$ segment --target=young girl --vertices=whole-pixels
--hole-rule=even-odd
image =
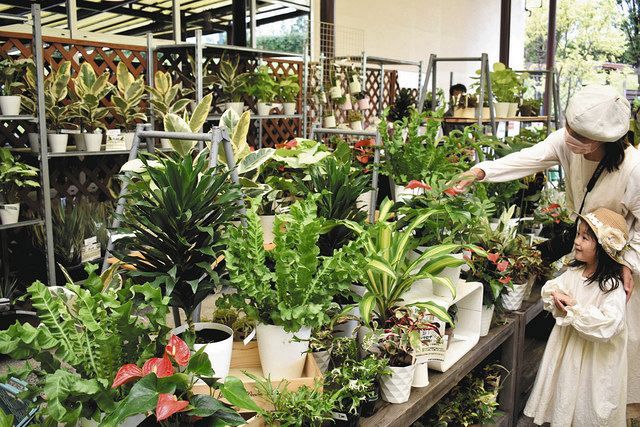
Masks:
[[[569,269],[558,277],[546,283],[542,289],[542,297],[545,310],[550,311],[557,321],[549,338],[531,395],[523,412],[537,424],[550,423],[552,427],[571,426],[617,427],[626,425],[627,355],[627,332],[625,326],[625,296],[621,276],[622,268],[620,254],[628,238],[628,230],[624,217],[608,209],[600,208],[580,218],[577,235],[574,244],[574,260]]]

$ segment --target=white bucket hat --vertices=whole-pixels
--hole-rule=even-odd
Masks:
[[[623,95],[610,86],[590,85],[584,87],[570,99],[565,115],[569,127],[583,137],[602,142],[615,142],[628,133],[630,121],[630,105]]]

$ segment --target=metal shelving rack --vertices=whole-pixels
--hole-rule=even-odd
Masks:
[[[36,71],[36,88],[37,96],[36,105],[37,113],[36,117],[27,115],[5,116],[0,119],[5,120],[17,120],[35,122],[38,127],[38,137],[40,141],[40,150],[38,157],[40,170],[41,192],[43,200],[44,219],[31,220],[0,226],[2,246],[2,258],[6,259],[8,255],[6,230],[22,227],[44,225],[46,238],[46,257],[48,285],[56,286],[54,248],[52,226],[51,197],[48,161],[49,157],[46,134],[46,124],[43,83],[44,79],[44,65],[41,18],[41,6],[35,2],[31,6],[32,26],[32,49]],[[24,22],[29,18],[14,16],[16,17],[6,15],[2,18]],[[4,274],[9,274],[7,269]],[[6,270],[9,265],[5,264]]]

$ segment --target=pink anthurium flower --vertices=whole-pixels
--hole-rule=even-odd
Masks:
[[[499,282],[506,285],[506,284],[510,283],[512,279],[511,278],[510,276],[507,276],[500,279],[499,278]]]
[[[416,180],[412,180],[407,184],[406,188],[411,189],[418,189],[418,188],[426,190],[431,190],[430,186],[420,181]]]
[[[116,375],[113,383],[111,388],[116,388],[131,381],[136,380],[144,376],[143,372],[141,368],[134,364],[124,364],[118,371]]]
[[[488,253],[487,255],[487,259],[492,262],[495,263],[497,262],[500,256],[500,254],[498,253]]]
[[[142,372],[145,376],[152,372],[155,373],[158,378],[166,377],[170,376],[174,374],[174,369],[170,360],[167,354],[165,353],[162,358],[152,358],[146,361],[142,368]]]
[[[496,264],[498,271],[503,272],[509,267],[509,261],[506,261],[506,260]]]
[[[160,394],[158,400],[155,413],[156,413],[156,418],[158,422],[165,420],[170,417],[176,413],[184,411],[190,402],[182,400],[178,400],[176,396],[171,394]]]
[[[188,346],[183,340],[176,336],[172,335],[169,340],[167,346],[166,344],[165,352],[169,355],[181,366],[187,366],[191,355],[190,350]]]

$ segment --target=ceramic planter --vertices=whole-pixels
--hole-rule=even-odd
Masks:
[[[326,128],[335,128],[336,126],[336,120],[334,115],[330,115],[332,116],[325,116],[323,119],[323,127]]]
[[[487,335],[490,329],[494,311],[494,305],[492,304],[491,306],[487,306],[483,305],[481,315],[481,325],[480,336],[482,337]]]
[[[86,151],[86,146],[84,136],[86,134],[78,132],[70,133],[72,139],[77,151]]]
[[[392,374],[382,376],[380,380],[380,388],[382,400],[391,403],[403,403],[409,400],[416,367],[414,364],[403,367],[388,367]]]
[[[347,97],[344,103],[340,105],[340,108],[344,111],[348,111],[352,109],[353,107],[350,97]]]
[[[216,377],[224,379],[228,374],[231,361],[233,342],[233,330],[225,325],[214,323],[195,323],[196,338],[200,334],[204,340],[211,340],[211,342],[204,344],[194,344],[194,350],[197,351],[203,348],[210,361]],[[188,325],[183,325],[171,331],[177,336],[187,331]]]
[[[3,116],[16,116],[20,114],[21,100],[21,96],[0,96],[0,110]]]
[[[264,242],[265,244],[274,242],[274,235],[273,230],[275,219],[275,215],[260,215],[259,217],[263,230]]]
[[[352,94],[357,94],[361,92],[362,90],[360,81],[356,80],[354,80],[349,83],[349,92]]]
[[[86,152],[98,152],[101,150],[102,140],[102,133],[85,133],[84,136],[84,141],[86,148]]]
[[[356,205],[359,209],[369,211],[371,203],[371,198],[373,190],[370,190],[364,193],[363,193],[359,196],[358,197],[356,201]]]
[[[296,113],[296,103],[294,102],[287,102],[283,103],[283,109],[284,115],[295,115]]]
[[[459,282],[462,269],[462,265],[457,267],[448,267],[442,270],[437,276],[441,277],[450,279],[454,286]],[[447,297],[451,297],[451,291],[446,287],[438,283],[433,283],[433,291],[435,295],[440,296]],[[454,258],[462,260],[464,259],[463,253],[457,253],[453,254],[449,254]]]
[[[363,129],[362,122],[360,121],[352,121],[354,122],[350,122],[349,125],[352,130],[356,130],[359,131]]]
[[[370,102],[369,97],[365,97],[365,98],[358,100],[358,109],[362,110],[366,110],[370,109]]]
[[[319,93],[318,98],[319,102],[323,104],[327,103],[327,97],[325,92],[324,91]]]
[[[30,147],[32,152],[40,152],[40,147],[39,134],[37,133],[28,133],[28,139]]]
[[[518,103],[509,103],[508,117],[514,117],[517,115],[518,107]]]
[[[528,284],[513,284],[511,288],[507,287],[507,292],[501,295],[502,302],[502,306],[507,310],[514,311],[519,310],[522,304],[526,290]]]
[[[257,114],[260,116],[267,116],[269,115],[272,108],[272,103],[258,102],[256,106],[257,110]]]
[[[134,132],[126,132],[124,133],[123,133],[126,150],[131,150],[132,146],[133,146],[133,142],[135,134]]]
[[[311,353],[315,360],[320,370],[323,374],[327,371],[330,363],[331,357],[329,351],[323,350],[325,351],[316,351]]]
[[[51,134],[48,134],[48,142],[50,149],[52,153],[61,153],[66,152],[67,148],[69,134],[62,134],[55,133]]]
[[[330,88],[329,93],[331,99],[334,99],[341,98],[343,94],[342,89],[338,86],[334,86]]]
[[[225,110],[229,109],[233,109],[238,115],[242,114],[244,110],[244,102],[227,102],[225,105]]]
[[[20,203],[16,203],[12,204],[0,204],[0,221],[2,225],[13,224],[17,223],[19,218]]]
[[[416,388],[420,388],[425,387],[429,385],[428,368],[428,358],[426,355],[416,357],[415,370],[413,378],[412,387]]]
[[[506,102],[496,102],[492,105],[494,105],[495,116],[499,118],[503,118],[508,117],[509,110],[510,106],[510,103]]]
[[[303,371],[311,333],[311,328],[305,327],[295,333],[286,332],[283,327],[274,325],[258,324],[256,331],[260,360],[264,377],[270,376],[270,380],[275,380],[299,378]],[[294,341],[294,337],[302,341]]]

